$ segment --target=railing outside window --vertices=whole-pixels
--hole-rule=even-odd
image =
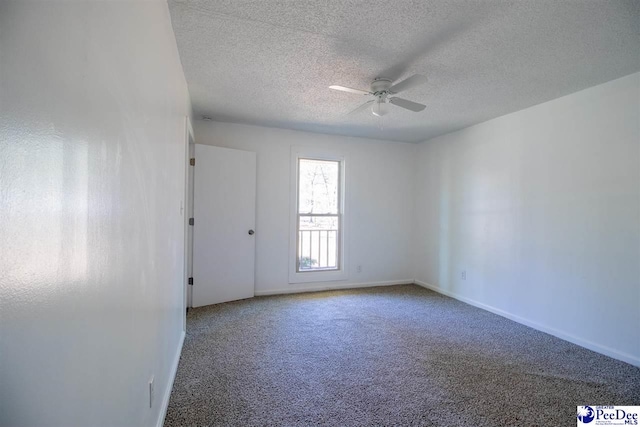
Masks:
[[[299,262],[299,271],[304,271],[334,269],[338,269],[338,254],[336,249],[338,240],[338,229],[331,230],[299,230],[299,252],[298,256]]]

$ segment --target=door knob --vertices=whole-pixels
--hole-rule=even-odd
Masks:
[[[253,229],[250,229],[248,232],[249,235],[253,235],[255,233]]]

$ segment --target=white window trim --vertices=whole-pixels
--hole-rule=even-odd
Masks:
[[[345,189],[347,178],[346,158],[343,153],[338,153],[331,150],[324,150],[320,151],[301,147],[292,147],[291,152],[290,181],[290,232],[289,255],[289,284],[348,280],[347,264],[348,252],[348,247],[346,238],[348,225],[346,220],[345,209],[346,193]],[[339,252],[340,258],[338,262],[340,269],[338,270],[303,272],[297,272],[297,254],[298,214],[297,210],[298,184],[298,162],[299,158],[335,161],[340,161],[340,208],[341,220],[339,234],[340,247]]]

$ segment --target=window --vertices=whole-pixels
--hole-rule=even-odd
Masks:
[[[339,157],[316,156],[305,153],[292,153],[292,234],[291,239],[292,255],[290,283],[338,280],[345,279],[343,242],[344,238],[343,204],[344,182],[344,160]]]
[[[340,270],[339,262],[341,217],[340,212],[340,161],[299,158],[298,165],[297,224],[297,272],[308,272],[332,270]]]

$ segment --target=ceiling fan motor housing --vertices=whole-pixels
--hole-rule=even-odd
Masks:
[[[390,88],[392,83],[390,79],[384,78],[377,78],[372,82],[371,87],[371,93],[372,91],[375,95],[379,95],[382,92],[386,92]]]

